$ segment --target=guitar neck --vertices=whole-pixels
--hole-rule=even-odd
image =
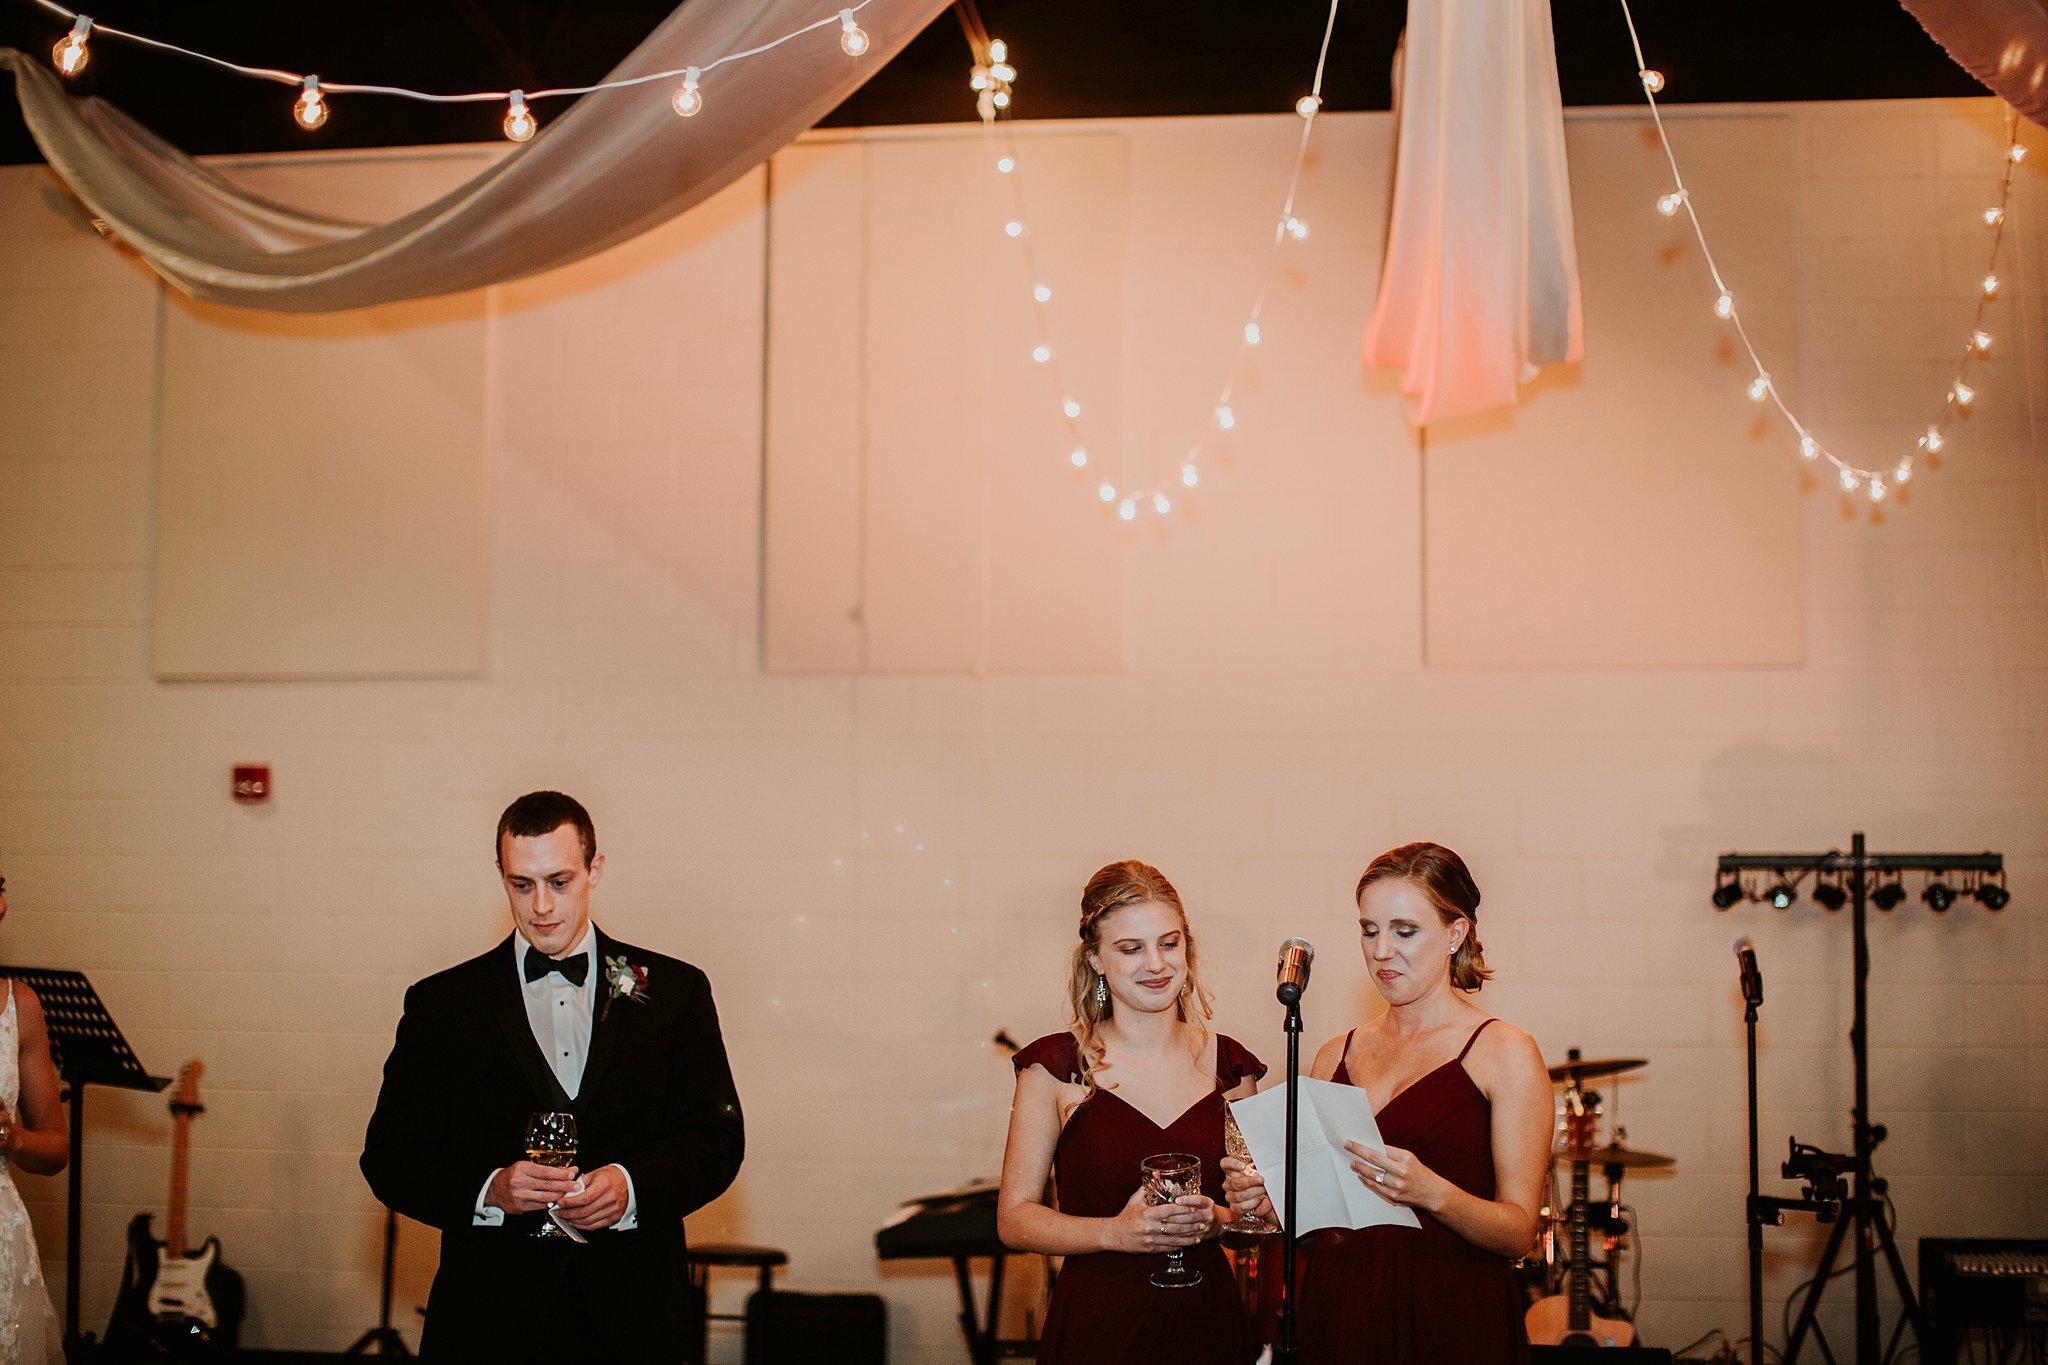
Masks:
[[[1568,1324],[1573,1332],[1587,1331],[1591,1324],[1589,1281],[1589,1245],[1587,1212],[1588,1180],[1586,1163],[1575,1161],[1573,1175],[1569,1267]]]
[[[167,1211],[166,1246],[168,1255],[174,1258],[183,1257],[186,1252],[186,1225],[188,1136],[191,1117],[190,1113],[174,1111],[174,1123],[169,1203]]]

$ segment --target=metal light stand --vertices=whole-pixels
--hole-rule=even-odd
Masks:
[[[1295,999],[1285,1002],[1286,1014],[1285,1025],[1287,1061],[1286,1088],[1286,1142],[1287,1158],[1283,1174],[1283,1289],[1279,1320],[1279,1342],[1273,1358],[1275,1365],[1296,1365],[1298,1358],[1295,1341],[1297,1249],[1296,1221],[1299,1048],[1302,1025],[1298,994]]]
[[[1881,1365],[1876,1283],[1877,1240],[1890,1261],[1905,1310],[1919,1341],[1927,1339],[1919,1307],[1896,1249],[1891,1229],[1877,1213],[1878,1193],[1872,1172],[1872,1152],[1884,1131],[1869,1122],[1868,1091],[1867,982],[1870,966],[1866,916],[1871,872],[1954,872],[2003,873],[2003,856],[1993,852],[1869,854],[1863,832],[1853,833],[1851,852],[1724,854],[1718,858],[1717,873],[1739,875],[1745,871],[1793,871],[1848,875],[1854,951],[1851,1045],[1854,1081],[1853,1135],[1854,1139],[1852,1207],[1855,1227],[1856,1365]],[[1820,1280],[1808,1296],[1784,1358],[1787,1365],[1793,1365],[1826,1281]],[[1752,1331],[1759,1330],[1759,1311],[1752,1306]],[[1775,1201],[1787,1207],[1799,1207],[1794,1201]],[[1753,1340],[1752,1353],[1761,1350],[1761,1343]],[[1753,1216],[1766,1211],[1753,1205]]]
[[[397,1228],[397,1214],[388,1208],[384,1234],[379,1325],[369,1330],[348,1347],[344,1354],[351,1356],[376,1354],[408,1357],[412,1354],[391,1322]]]

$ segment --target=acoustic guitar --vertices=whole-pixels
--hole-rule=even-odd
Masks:
[[[1566,1122],[1567,1158],[1573,1165],[1568,1264],[1567,1294],[1547,1297],[1530,1306],[1524,1319],[1531,1345],[1590,1347],[1625,1347],[1634,1341],[1634,1326],[1628,1321],[1595,1316],[1591,1311],[1588,1221],[1588,1174],[1593,1145],[1595,1115],[1587,1109],[1574,1088],[1568,1091]]]
[[[166,1237],[160,1241],[153,1236],[151,1214],[138,1212],[129,1224],[127,1260],[106,1344],[149,1355],[200,1355],[231,1350],[236,1345],[245,1305],[241,1277],[222,1263],[220,1241],[212,1236],[195,1252],[186,1247],[187,1170],[191,1119],[205,1110],[198,1097],[198,1081],[204,1065],[195,1058],[180,1070],[169,1105],[174,1121]]]

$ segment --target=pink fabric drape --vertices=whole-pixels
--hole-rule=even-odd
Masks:
[[[1399,133],[1393,208],[1377,306],[1363,338],[1365,364],[1399,368],[1415,425],[1516,402],[1519,387],[1542,364],[1576,360],[1582,352],[1581,307],[1549,0],[1411,0],[1399,92]]]
[[[1953,59],[2032,122],[2048,128],[2048,4],[2041,0],[1902,0],[1905,7],[1946,50]]]
[[[868,0],[857,16],[872,45],[859,60],[842,53],[836,23],[756,56],[705,72],[703,112],[684,120],[671,110],[672,81],[592,93],[567,108],[541,106],[541,133],[445,197],[391,222],[364,226],[262,200],[189,158],[101,100],[70,98],[43,61],[0,48],[0,65],[11,70],[28,125],[51,167],[106,226],[178,289],[212,302],[280,312],[325,312],[464,291],[546,271],[601,251],[667,221],[735,180],[813,124],[879,68],[945,7],[947,0]],[[696,64],[759,46],[840,10],[834,0],[722,0],[685,5],[669,16],[613,73],[613,80]],[[337,97],[337,118],[352,97]]]

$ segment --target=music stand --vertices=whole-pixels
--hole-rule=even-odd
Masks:
[[[83,1149],[83,1089],[90,1084],[155,1093],[169,1085],[169,1078],[148,1075],[83,972],[66,970],[14,967],[0,972],[34,989],[44,1014],[52,1062],[68,1094],[70,1143],[67,1193],[66,1302],[65,1339],[67,1348],[80,1342],[79,1321],[82,1153]]]

